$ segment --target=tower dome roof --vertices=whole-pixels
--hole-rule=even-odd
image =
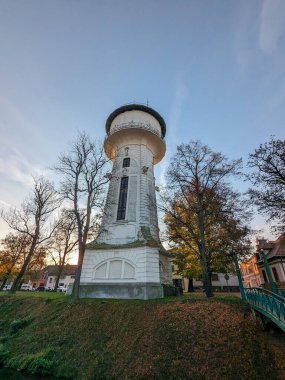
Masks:
[[[166,125],[164,120],[158,112],[151,108],[147,106],[138,104],[129,104],[120,107],[113,111],[109,116],[106,122],[106,133],[108,134],[110,130],[111,124],[115,118],[118,115],[127,111],[131,111],[134,110],[146,112],[156,118],[159,123],[161,127],[161,132],[163,137],[165,136],[166,132]]]

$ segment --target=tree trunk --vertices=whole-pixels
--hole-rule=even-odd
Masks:
[[[56,279],[54,290],[57,291],[58,286],[61,275],[62,274],[65,263],[67,252],[67,247],[65,247],[64,253],[62,257],[62,259],[60,259],[60,263],[58,267],[59,268],[58,275]]]
[[[205,291],[207,297],[213,297],[213,293],[211,281],[210,281],[208,273],[208,266],[206,258],[205,252],[200,252],[202,268],[202,276],[203,284]]]
[[[23,277],[30,262],[34,252],[36,245],[37,238],[34,237],[28,254],[20,271],[16,277],[16,278],[14,281],[10,291],[11,293],[15,293],[18,289],[21,283]]]
[[[76,271],[75,282],[74,280],[73,291],[73,296],[76,301],[79,301],[79,290],[81,274],[83,261],[85,250],[85,245],[79,243],[79,249],[78,266]]]
[[[1,291],[2,291],[7,282],[9,275],[8,273],[5,273],[4,279],[1,285],[0,290]]]
[[[58,286],[61,275],[63,270],[63,265],[65,264],[61,264],[58,268],[58,273],[55,283],[54,287],[54,291],[57,291]]]
[[[207,297],[213,297],[213,294],[211,282],[209,278],[208,271],[208,263],[206,255],[205,234],[204,220],[203,213],[204,212],[200,211],[198,214],[198,218],[199,234],[200,237],[198,247],[199,245],[200,260],[202,268],[202,274],[203,284],[205,291]],[[202,211],[202,206],[200,205],[201,210]]]
[[[195,290],[194,289],[193,282],[193,278],[188,278],[188,282],[189,280],[188,285],[188,292],[194,292]]]

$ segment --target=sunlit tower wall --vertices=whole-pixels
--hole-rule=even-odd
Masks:
[[[171,266],[170,258],[161,244],[159,237],[156,198],[156,190],[154,174],[154,165],[160,162],[165,155],[166,147],[164,139],[166,128],[163,118],[154,110],[147,106],[135,104],[120,107],[110,114],[106,122],[106,137],[104,143],[104,147],[106,154],[113,163],[112,173],[109,174],[110,181],[105,208],[99,235],[96,240],[88,245],[84,258],[80,286],[80,297],[110,298],[135,298],[142,299],[159,298],[164,296],[164,285],[172,285]]]

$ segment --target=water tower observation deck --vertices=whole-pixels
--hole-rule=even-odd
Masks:
[[[138,104],[129,104],[118,108],[110,114],[106,122],[106,131],[107,135],[104,142],[104,147],[106,154],[111,160],[115,160],[118,151],[125,146],[132,145],[145,145],[152,151],[153,157],[153,164],[157,164],[164,157],[166,149],[164,138],[166,131],[166,126],[165,122],[159,113],[153,109],[147,106]]]

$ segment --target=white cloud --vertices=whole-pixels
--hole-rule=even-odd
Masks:
[[[14,147],[8,147],[3,144],[2,148],[2,152],[0,158],[0,173],[4,174],[7,178],[13,181],[18,182],[25,186],[29,188],[33,186],[33,180],[32,175],[39,176],[37,175],[42,175],[44,171],[43,168],[37,166],[28,161],[24,155],[18,150]]]
[[[260,18],[259,40],[258,43],[259,47],[263,52],[268,53],[272,53],[277,48],[279,39],[285,34],[285,0],[264,0],[263,3]]]
[[[6,208],[10,208],[13,206],[8,203],[0,199],[0,209],[1,207]]]

